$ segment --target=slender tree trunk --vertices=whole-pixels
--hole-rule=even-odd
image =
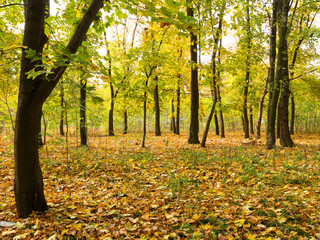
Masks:
[[[171,121],[170,130],[174,133],[176,133],[176,127],[175,112],[174,103],[174,99],[172,99],[171,102]]]
[[[48,208],[43,191],[43,181],[42,174],[39,162],[38,141],[38,135],[41,124],[41,113],[43,104],[57,84],[67,67],[66,65],[53,68],[48,76],[41,74],[34,79],[28,78],[27,72],[33,69],[42,70],[41,67],[36,67],[42,65],[41,60],[35,61],[26,57],[26,51],[30,49],[34,50],[38,56],[42,56],[43,47],[48,40],[44,33],[44,25],[46,2],[41,0],[27,0],[25,8],[25,24],[23,42],[23,47],[22,52],[20,78],[16,126],[14,145],[15,165],[15,172],[14,189],[18,216],[24,218],[29,216],[33,210],[38,211],[44,211]],[[93,0],[90,6],[84,15],[76,29],[75,32],[66,48],[73,54],[77,51],[83,40],[84,36],[102,5],[104,0]]]
[[[127,110],[125,110],[123,115],[124,117],[124,125],[123,134],[127,134],[128,132],[128,119]]]
[[[113,119],[114,121],[114,110],[115,96],[114,89],[113,85],[111,81],[112,68],[112,64],[110,51],[108,48],[107,53],[109,59],[108,62],[109,64],[108,69],[108,73],[110,80],[110,88],[111,98],[109,114],[109,123],[108,121],[109,136],[113,136],[115,135],[114,132]]]
[[[277,110],[278,110],[277,113],[277,118],[276,122],[277,120],[276,125],[277,123],[276,130],[276,138],[280,138],[280,123],[281,113],[279,116],[280,102],[279,100]],[[281,81],[280,83],[280,89],[281,87]],[[280,93],[280,98],[281,96],[281,91]]]
[[[218,86],[217,89],[218,100],[219,108],[219,114],[220,126],[221,134],[221,138],[225,138],[225,133],[224,120],[222,108],[222,104],[220,92],[220,88]]]
[[[251,105],[249,109],[250,123],[250,134],[254,134],[254,130],[253,117],[253,110]]]
[[[155,80],[156,84],[155,88],[154,89],[154,95],[155,113],[155,136],[161,136],[160,121],[160,111],[159,96],[158,79],[157,75],[154,80]]]
[[[199,144],[200,142],[198,137],[199,129],[199,120],[198,116],[199,106],[199,93],[198,78],[197,55],[197,35],[192,30],[190,33],[191,37],[190,38],[190,44],[191,66],[191,106],[190,123],[188,143],[191,144]],[[193,5],[191,1],[187,0],[187,15],[188,17],[192,17],[194,16]]]
[[[275,148],[276,144],[276,137],[275,132],[276,130],[275,125],[276,121],[277,107],[280,88],[280,84],[279,77],[275,76],[276,49],[277,35],[277,22],[278,16],[277,14],[279,6],[279,0],[273,0],[273,5],[271,25],[270,48],[270,55],[269,62],[270,60],[269,79],[269,99],[268,110],[267,129],[267,133],[266,148],[269,149]],[[278,59],[281,59],[283,47],[278,46],[280,51],[279,54]],[[280,64],[278,61],[277,66],[279,65],[279,70],[281,70]],[[279,71],[277,74],[279,75]]]
[[[38,137],[38,148],[42,148],[44,144],[43,141],[42,136],[41,121],[40,119],[40,125]],[[43,114],[43,113],[41,110],[41,119]]]
[[[87,135],[86,116],[86,96],[87,80],[85,74],[84,72],[80,81],[80,111],[79,109],[80,115],[80,132],[81,146],[87,146]]]
[[[179,135],[180,135],[180,86],[178,86],[177,91],[177,110],[176,125],[176,131],[175,133]]]
[[[247,0],[246,16],[247,24],[247,52],[246,67],[245,84],[244,91],[243,110],[243,120],[244,128],[245,138],[249,138],[249,128],[248,109],[247,103],[248,99],[248,93],[250,78],[250,67],[251,63],[250,59],[251,51],[251,32],[250,21],[250,17],[249,0]]]
[[[113,123],[114,117],[114,105],[115,97],[113,85],[114,84],[110,83],[111,99],[109,114],[109,136],[113,136],[115,135],[114,132],[114,127]]]
[[[145,82],[144,100],[143,103],[143,134],[142,145],[143,149],[145,147],[146,135],[147,127],[146,129],[147,113],[147,92],[148,82],[148,78]]]
[[[218,83],[217,88],[217,103],[219,107],[219,116],[220,122],[221,138],[225,138],[224,117],[223,119],[222,103],[220,91],[220,87]],[[218,62],[220,66],[221,64],[221,58],[222,40],[222,36],[220,40],[220,45],[218,53]],[[220,81],[221,83],[221,72],[219,68],[218,69],[217,74]]]
[[[62,82],[60,82],[60,105],[61,109],[60,114],[60,135],[63,136],[64,136],[65,132],[64,134],[64,117],[65,113],[64,96],[64,90]]]
[[[216,113],[216,110],[214,114],[215,125],[216,135],[220,135],[219,128],[219,122],[218,117]]]
[[[294,126],[295,120],[294,122],[295,118],[295,106],[294,95],[292,91],[291,94],[291,112],[290,127],[290,134],[293,135],[294,135]]]
[[[265,82],[264,89],[260,98],[259,104],[259,108],[258,119],[256,124],[257,138],[261,138],[261,125],[263,113],[263,110],[264,100],[267,93],[268,85],[268,80],[269,76],[268,76]]]

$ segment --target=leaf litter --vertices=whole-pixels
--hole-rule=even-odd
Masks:
[[[171,134],[165,134],[161,137],[148,136],[146,149],[140,148],[140,136],[132,134],[104,138],[98,137],[90,138],[89,147],[75,147],[75,139],[70,143],[68,159],[65,145],[55,144],[53,136],[45,148],[40,150],[45,188],[45,195],[50,209],[44,213],[33,213],[28,219],[19,219],[16,214],[13,189],[14,169],[12,142],[6,138],[2,138],[0,174],[3,180],[0,186],[0,239],[178,239],[320,239],[320,233],[320,166],[320,140],[314,135],[295,136],[296,147],[291,149],[279,148],[269,151],[265,149],[263,140],[253,139],[245,142],[240,134],[232,134],[224,140],[216,136],[210,138],[205,149],[187,143],[185,134],[178,136]]]

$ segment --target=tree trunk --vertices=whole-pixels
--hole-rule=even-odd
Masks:
[[[282,15],[281,22],[281,26],[279,32],[279,54],[277,55],[281,57],[280,61],[278,58],[277,73],[279,72],[279,81],[281,81],[281,96],[280,100],[278,113],[279,117],[280,131],[280,144],[285,147],[290,147],[295,146],[293,142],[290,135],[288,119],[288,109],[290,93],[289,78],[288,53],[287,35],[288,29],[287,23],[288,19],[288,15],[290,8],[290,0],[283,0],[283,4],[281,13]]]
[[[115,135],[114,132],[113,120],[114,112],[114,105],[115,97],[113,85],[114,84],[110,83],[111,99],[109,114],[109,136],[113,136]]]
[[[180,135],[180,86],[178,86],[177,91],[177,110],[176,125],[176,131],[175,133],[179,135]]]
[[[289,103],[290,94],[289,85],[289,81],[284,81],[284,83],[281,90],[280,104],[278,112],[280,121],[280,144],[284,147],[292,147],[295,145],[294,144],[291,138],[289,128],[289,113],[288,109]]]
[[[39,0],[26,0],[25,12],[26,16],[23,43],[23,47],[22,52],[20,78],[16,126],[14,145],[15,167],[15,172],[14,189],[18,216],[24,218],[29,216],[33,210],[38,211],[44,211],[48,208],[46,202],[43,191],[43,183],[42,174],[39,162],[38,143],[38,135],[41,123],[41,116],[42,106],[45,101],[57,84],[67,67],[66,63],[51,70],[51,72],[47,77],[43,74],[39,75],[34,79],[29,78],[26,73],[33,69],[42,70],[41,67],[35,67],[43,64],[41,60],[35,61],[26,57],[26,50],[31,49],[37,53],[37,56],[42,56],[43,47],[48,40],[44,33],[45,5],[45,1]],[[86,13],[85,13],[67,47],[72,55],[78,50],[87,31],[102,5],[104,0],[93,0]]]
[[[253,119],[253,110],[251,105],[249,109],[250,123],[250,134],[254,134]]]
[[[171,101],[171,121],[170,130],[174,133],[176,133],[176,126],[175,115],[174,100],[173,98]]]
[[[124,125],[123,134],[127,134],[128,132],[128,119],[127,110],[125,110],[123,115],[124,117]]]
[[[269,75],[266,80],[264,85],[264,89],[260,98],[259,104],[259,108],[258,119],[256,124],[257,138],[261,138],[261,125],[263,113],[263,110],[264,100],[267,93],[268,85],[268,81]]]
[[[64,98],[64,91],[63,87],[62,82],[58,85],[60,85],[60,105],[61,109],[60,114],[60,135],[63,136],[64,136],[64,117],[65,113]]]
[[[295,121],[294,123],[295,117],[295,106],[294,95],[292,91],[291,94],[291,112],[290,127],[290,134],[293,135],[294,135],[294,125]]]
[[[143,149],[145,147],[146,135],[146,129],[147,131],[146,127],[147,113],[147,92],[148,82],[148,78],[145,82],[144,98],[143,105],[143,134],[142,145]]]
[[[190,44],[191,66],[191,108],[189,134],[188,143],[191,144],[199,144],[200,142],[198,137],[199,129],[199,120],[198,116],[199,106],[199,95],[198,78],[197,55],[197,35],[192,30],[190,33],[191,37],[190,38]],[[192,17],[194,16],[193,5],[191,1],[187,0],[187,15],[188,17]]]
[[[219,107],[219,112],[220,126],[221,134],[221,138],[225,138],[225,133],[224,120],[222,108],[222,102],[221,100],[220,89],[218,85],[217,90],[218,101]]]
[[[87,80],[84,72],[83,75],[83,79],[80,79],[80,120],[80,132],[81,146],[87,146],[87,136],[86,117],[86,96]]]
[[[273,0],[273,5],[271,25],[270,48],[270,55],[269,60],[270,64],[269,75],[269,99],[268,110],[267,129],[267,133],[266,148],[269,149],[275,148],[276,144],[276,138],[275,133],[276,129],[275,127],[277,111],[277,107],[279,95],[280,86],[279,77],[275,76],[276,49],[277,35],[277,22],[278,16],[277,14],[279,6],[279,0]],[[281,50],[279,53],[278,59],[281,61],[283,47],[279,45],[279,50]],[[280,64],[278,61],[277,65],[277,69],[281,70]],[[279,72],[276,73],[279,75]]]
[[[247,0],[246,14],[247,26],[247,52],[246,67],[245,84],[244,91],[243,110],[243,118],[244,130],[245,138],[249,138],[249,128],[248,109],[247,102],[248,97],[248,93],[250,78],[250,68],[251,60],[250,62],[251,46],[251,32],[250,21],[250,17],[249,0]]]
[[[276,138],[280,138],[280,121],[281,115],[279,115],[280,101],[278,102],[278,106],[277,110],[278,108],[277,116],[277,120],[276,124],[277,122],[276,133]],[[281,81],[280,83],[280,89],[281,87]],[[280,96],[281,98],[281,93]]]
[[[214,114],[215,125],[216,135],[220,135],[219,128],[219,122],[218,117],[216,113],[216,110]]]
[[[155,88],[154,89],[154,95],[155,113],[155,136],[161,136],[160,123],[160,111],[159,96],[158,79],[157,75],[154,80],[155,80],[156,84]]]

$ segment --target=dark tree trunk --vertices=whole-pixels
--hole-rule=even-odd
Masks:
[[[218,117],[215,111],[214,115],[215,125],[216,135],[220,135],[219,128],[219,122]]]
[[[290,147],[295,146],[293,142],[290,135],[288,119],[289,114],[288,113],[288,109],[290,93],[289,84],[289,76],[288,55],[288,51],[287,36],[288,28],[287,23],[288,19],[288,15],[290,8],[290,0],[283,0],[283,4],[281,10],[281,23],[279,33],[279,42],[278,57],[277,72],[276,79],[278,76],[278,81],[281,82],[281,95],[278,112],[278,119],[280,127],[280,144],[285,147]]]
[[[217,103],[219,107],[219,116],[220,122],[221,138],[225,138],[225,134],[224,121],[222,107],[222,102],[221,97],[219,83],[217,86]],[[221,64],[221,57],[222,41],[222,37],[220,40],[220,47],[218,53],[218,62],[220,66]],[[217,74],[221,82],[220,70],[219,68]]]
[[[289,85],[289,80],[287,83],[285,80],[281,90],[280,104],[278,114],[279,114],[280,124],[280,144],[284,147],[292,147],[295,145],[294,144],[291,138],[289,128],[289,113],[288,109],[289,103],[290,94]]]
[[[108,62],[109,64],[108,69],[108,73],[110,80],[110,88],[111,98],[109,114],[109,123],[108,121],[109,136],[114,136],[114,125],[113,127],[114,119],[114,110],[115,96],[114,89],[113,85],[111,81],[112,67],[112,63],[111,58],[110,51],[108,48],[107,53],[109,59]]]
[[[128,132],[128,119],[127,110],[125,110],[123,115],[124,117],[124,125],[123,134],[127,134]]]
[[[218,86],[217,89],[218,98],[219,110],[219,114],[220,126],[221,134],[221,138],[225,138],[225,133],[224,120],[222,108],[222,104],[220,92],[220,88]]]
[[[113,85],[114,84],[110,83],[111,99],[109,114],[109,136],[113,136],[115,135],[114,132],[113,118],[114,114],[114,105],[115,97]]]
[[[180,86],[178,86],[177,91],[177,110],[176,125],[176,131],[175,133],[179,135],[180,133]]]
[[[278,108],[277,115],[277,120],[276,124],[277,122],[276,133],[276,138],[280,138],[280,121],[281,115],[279,115],[280,101],[278,102],[278,106],[277,110]],[[280,89],[281,87],[281,81],[280,83]],[[281,98],[281,95],[280,96]]]
[[[86,118],[86,96],[87,80],[84,72],[83,74],[83,79],[80,79],[80,132],[81,146],[87,146],[87,135]]]
[[[251,32],[250,21],[250,17],[249,0],[247,0],[246,14],[247,26],[247,52],[246,67],[245,84],[244,91],[243,110],[243,118],[244,130],[245,138],[249,138],[249,128],[248,109],[247,102],[248,97],[248,93],[250,78],[250,68],[251,60],[250,62],[251,48]]]
[[[46,202],[43,191],[43,183],[42,174],[39,162],[38,143],[38,135],[40,127],[42,105],[50,94],[60,79],[67,67],[65,64],[52,69],[47,78],[43,75],[39,75],[34,79],[29,78],[26,73],[33,69],[42,70],[41,67],[36,67],[42,64],[41,60],[37,61],[32,61],[32,59],[26,57],[26,49],[32,49],[41,57],[44,45],[48,41],[44,33],[45,1],[39,0],[26,0],[25,12],[26,16],[23,45],[27,47],[22,49],[21,67],[20,76],[19,92],[14,145],[15,165],[15,174],[14,187],[17,211],[19,217],[27,217],[34,211],[44,211],[48,208]],[[102,6],[104,0],[93,0],[89,8],[81,20],[74,34],[67,47],[72,55],[78,50],[87,31],[99,10]]]
[[[61,109],[60,114],[60,135],[64,136],[65,132],[64,134],[64,117],[65,113],[64,98],[64,91],[63,86],[61,81],[60,86],[60,105]]]
[[[208,117],[203,135],[201,143],[201,146],[204,147],[206,146],[206,141],[210,127],[211,122],[214,114],[217,101],[217,94],[216,77],[217,77],[216,72],[216,48],[214,48],[212,55],[212,76],[213,74],[212,81],[212,88],[213,102]]]
[[[191,106],[190,123],[188,143],[191,144],[199,144],[200,142],[198,137],[199,129],[199,120],[198,116],[199,106],[199,95],[198,78],[197,55],[197,35],[192,30],[190,33],[191,37],[190,38],[190,44],[191,66]],[[188,17],[192,17],[194,16],[193,5],[191,1],[187,0],[187,15]]]
[[[144,98],[143,103],[143,134],[142,145],[143,149],[145,147],[146,135],[147,127],[146,129],[147,113],[147,92],[148,82],[148,78],[145,82]]]
[[[279,75],[277,78],[275,75],[276,50],[277,34],[277,30],[278,8],[280,8],[279,3],[283,0],[273,0],[273,5],[271,25],[270,48],[270,55],[269,62],[270,60],[269,79],[269,99],[268,110],[267,129],[267,133],[266,148],[269,149],[275,148],[276,144],[276,134],[275,136],[276,129],[275,125],[276,121],[277,109],[278,100],[279,96],[280,86]],[[277,70],[281,70],[280,64],[281,62],[283,47],[279,45],[279,54],[278,58],[280,62],[278,60],[277,66]],[[281,74],[277,71],[277,75]]]
[[[156,84],[155,88],[154,89],[154,95],[155,113],[155,136],[161,136],[160,121],[160,111],[159,96],[158,79],[157,75],[154,80],[155,80]]]
[[[174,103],[174,99],[172,99],[171,104],[171,121],[170,130],[174,133],[176,133],[176,127],[175,112]]]
[[[294,95],[291,91],[291,112],[290,116],[291,114],[290,125],[290,134],[293,135],[294,135],[294,128],[295,112],[295,106]]]
[[[265,82],[264,89],[262,94],[260,98],[259,104],[259,108],[258,119],[256,124],[257,138],[261,138],[261,125],[263,113],[263,110],[264,100],[267,93],[268,86],[268,82],[269,76],[268,76]],[[270,72],[270,69],[269,70]]]
[[[253,117],[253,110],[251,105],[249,109],[249,113],[250,119],[249,117],[250,121],[250,134],[254,134],[254,130]]]

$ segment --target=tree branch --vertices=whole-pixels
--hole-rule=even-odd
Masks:
[[[11,4],[8,4],[0,6],[0,9],[3,8],[11,6],[25,6],[25,4],[15,3]]]

